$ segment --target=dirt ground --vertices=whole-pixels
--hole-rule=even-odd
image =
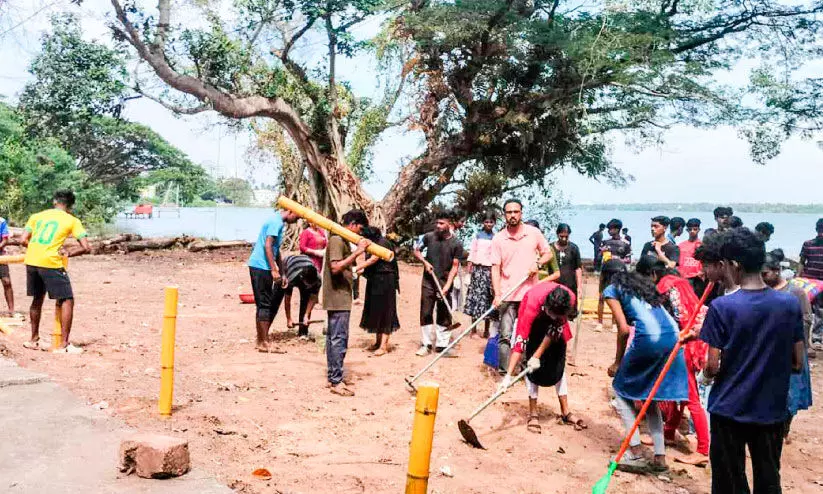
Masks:
[[[355,384],[356,397],[345,398],[330,394],[325,387],[325,358],[320,325],[311,326],[319,341],[301,342],[286,329],[282,312],[273,326],[285,354],[261,354],[254,351],[254,305],[240,305],[237,293],[250,291],[244,251],[213,253],[174,252],[85,257],[72,260],[70,271],[77,299],[73,340],[87,349],[85,355],[55,355],[21,348],[28,333],[26,326],[1,339],[21,365],[46,373],[92,404],[108,402],[108,412],[138,429],[174,434],[189,439],[193,462],[242,492],[401,492],[405,482],[414,401],[402,378],[415,373],[429,360],[414,356],[419,340],[418,316],[420,267],[401,265],[400,330],[392,339],[394,350],[386,356],[373,357],[364,349],[374,340],[358,327],[361,306],[354,306],[346,367]],[[584,493],[604,472],[621,439],[622,426],[609,404],[610,380],[605,372],[614,352],[614,335],[608,332],[594,333],[592,322],[584,322],[576,367],[568,367],[571,408],[589,423],[588,430],[577,432],[556,422],[558,407],[553,389],[541,391],[541,436],[526,431],[527,394],[521,384],[472,422],[487,450],[472,449],[463,442],[456,425],[495,389],[495,382],[482,365],[483,338],[468,338],[458,346],[459,358],[440,361],[427,377],[441,384],[429,486],[431,493]],[[819,405],[795,418],[794,441],[783,450],[783,481],[785,492],[810,493],[823,490],[823,415]],[[174,417],[163,420],[157,414],[163,286],[176,284],[180,289],[175,370]],[[672,473],[669,479],[615,473],[609,493],[645,492],[709,493],[709,470],[670,463]],[[19,309],[27,309],[24,269],[19,265],[10,267]],[[252,471],[263,466],[274,474],[269,482],[253,479]],[[44,337],[51,332],[52,306],[44,312]],[[820,390],[820,364],[813,366],[814,390]]]

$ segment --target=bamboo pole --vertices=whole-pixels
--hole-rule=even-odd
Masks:
[[[19,255],[0,255],[0,264],[10,264],[23,263],[25,258],[24,253]]]
[[[280,196],[277,201],[278,206],[294,213],[310,222],[343,238],[349,242],[356,244],[363,238],[345,227],[284,196]],[[386,248],[376,244],[372,244],[366,249],[369,253],[378,257],[386,261],[391,261],[394,257],[394,252]]]
[[[434,430],[434,426],[439,396],[439,385],[435,383],[424,383],[419,386],[416,399],[415,410],[410,448],[410,453],[405,494],[426,494],[427,490]]]
[[[62,329],[61,316],[62,312],[61,307],[61,302],[55,302],[54,321],[52,336],[52,350],[56,350],[62,347]],[[68,256],[62,256],[63,269],[68,270]]]
[[[174,358],[176,323],[178,300],[178,287],[169,286],[165,288],[165,301],[163,319],[161,350],[161,386],[158,404],[159,411],[162,416],[170,417],[171,413],[173,398],[174,370]]]

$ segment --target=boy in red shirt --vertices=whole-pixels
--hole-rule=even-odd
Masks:
[[[695,259],[695,250],[703,244],[699,238],[701,222],[698,218],[692,218],[687,221],[686,226],[687,232],[689,236],[688,240],[681,242],[678,246],[680,250],[680,261],[678,269],[682,277],[690,280],[702,273],[702,264]]]

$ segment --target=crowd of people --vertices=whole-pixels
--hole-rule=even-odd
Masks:
[[[714,493],[749,492],[745,469],[746,447],[751,458],[755,492],[780,492],[780,456],[796,413],[813,405],[809,363],[823,336],[823,217],[816,224],[817,236],[803,244],[796,272],[788,269],[782,249],[766,252],[765,246],[775,227],[763,222],[750,231],[728,206],[714,209],[716,224],[701,235],[701,220],[659,215],[650,219],[651,240],[644,243],[638,259],[632,260],[632,240],[619,218],[608,221],[588,238],[593,246],[593,271],[599,278],[598,330],[602,330],[604,304],[609,308],[616,338],[615,357],[607,372],[612,379],[612,404],[629,433],[641,402],[654,395],[646,416],[650,438],[634,434],[618,468],[632,472],[661,472],[667,468],[666,447],[683,430],[693,430],[698,441],[693,453],[674,459],[687,465],[712,465],[712,489]],[[479,335],[488,339],[486,355],[499,376],[498,389],[508,389],[518,373],[525,369],[529,406],[527,431],[541,433],[537,404],[539,387],[555,387],[560,409],[559,422],[582,432],[589,424],[570,409],[565,368],[567,345],[573,337],[570,321],[582,316],[583,262],[579,247],[569,240],[572,229],[567,223],[557,224],[555,242],[549,242],[536,221],[524,221],[523,203],[511,198],[503,203],[503,226],[497,231],[497,213],[488,211],[465,249],[461,234],[466,218],[461,212],[440,211],[431,230],[414,241],[413,253],[422,265],[419,357],[445,352],[449,358],[459,310],[484,327]],[[360,209],[344,213],[338,223],[362,238],[356,245],[309,222],[299,235],[299,254],[280,256],[286,225],[299,221],[295,213],[282,209],[263,224],[247,263],[256,306],[256,348],[262,352],[280,352],[271,339],[271,326],[283,301],[287,327],[296,327],[298,338],[308,339],[312,313],[322,294],[328,388],[332,394],[354,396],[353,386],[344,373],[356,274],[366,279],[360,328],[376,336],[370,350],[376,358],[391,352],[390,336],[400,328],[397,307],[400,285],[398,265],[366,252],[371,243],[393,250],[394,246]],[[75,302],[64,259],[89,252],[84,226],[70,212],[76,198],[69,190],[54,193],[53,208],[30,216],[23,234],[32,337],[23,346],[39,350],[40,311],[46,295],[57,301],[64,336],[57,352],[80,353],[69,341]],[[14,310],[8,267],[0,263],[0,274],[10,311]],[[683,343],[655,393],[653,386],[679,342]],[[296,287],[300,296],[298,319],[291,318],[291,295]],[[6,222],[0,218],[0,254],[9,237]],[[72,249],[62,245],[71,235],[79,241]],[[654,447],[647,460],[644,443]]]

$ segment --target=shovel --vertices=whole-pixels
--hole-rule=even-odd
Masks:
[[[568,365],[572,366],[576,366],[576,359],[578,346],[581,336],[581,324],[583,317],[583,308],[585,299],[582,295],[579,302],[580,309],[577,316],[576,326],[574,336],[574,343],[573,347],[572,358]]]
[[[515,384],[526,376],[529,371],[528,368],[516,376],[507,387],[497,391],[474,411],[472,413],[467,419],[458,421],[458,427],[462,436],[467,443],[472,446],[479,449],[485,449],[480,442],[474,430],[469,424],[470,421],[506,392],[509,389]]]
[[[461,323],[456,321],[450,304],[447,299],[443,294],[443,290],[437,277],[432,271],[430,274],[435,284],[438,291],[437,294],[439,299],[443,302],[447,309],[449,313],[452,324],[449,325],[447,329],[449,330],[453,330],[461,326]]]
[[[416,390],[413,383],[418,379],[436,363],[441,358],[446,355],[449,350],[453,347],[463,338],[467,335],[478,325],[496,309],[496,307],[491,307],[475,321],[463,332],[459,335],[440,353],[413,377],[406,377],[405,381],[410,388],[410,391],[415,392]],[[531,277],[528,275],[523,278],[500,298],[504,300],[520,287],[520,286]]]

